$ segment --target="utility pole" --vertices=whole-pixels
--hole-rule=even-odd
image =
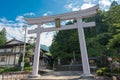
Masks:
[[[23,26],[24,32],[25,30],[24,37],[24,47],[22,59],[21,65],[21,69],[23,72],[24,68],[24,60],[26,49],[26,32],[27,26]]]

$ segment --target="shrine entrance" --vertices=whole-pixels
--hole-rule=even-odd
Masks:
[[[90,76],[91,74],[89,65],[87,52],[85,39],[84,32],[84,28],[89,27],[95,26],[95,22],[86,22],[88,23],[82,22],[83,17],[84,18],[86,18],[91,17],[91,16],[96,14],[98,10],[99,6],[98,5],[93,7],[92,7],[88,9],[84,10],[77,11],[63,14],[61,14],[53,16],[47,16],[36,18],[27,18],[25,19],[29,25],[38,25],[38,27],[32,30],[28,30],[28,34],[31,34],[36,33],[37,36],[35,49],[34,57],[33,68],[31,76],[31,78],[34,78],[39,76],[38,74],[39,62],[40,52],[39,54],[40,50],[40,35],[42,32],[46,32],[55,31],[64,30],[77,29],[78,31],[79,39],[81,54],[82,63],[83,71],[83,76]],[[70,25],[61,26],[61,21],[66,20],[70,20],[73,19],[77,21],[77,23]],[[50,28],[45,28],[41,27],[43,24],[48,23],[50,22],[55,22],[55,26]]]

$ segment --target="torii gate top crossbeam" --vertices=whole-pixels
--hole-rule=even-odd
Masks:
[[[60,28],[53,27],[51,28],[44,28],[42,27],[36,28],[33,30],[28,30],[28,34],[32,34],[37,32],[38,29],[40,32],[47,32],[54,31],[63,30],[74,29],[78,28],[77,24],[72,24],[74,25],[69,25],[63,26]],[[95,26],[95,22],[90,22],[86,23],[82,23],[82,24],[84,28],[86,27],[90,27]]]
[[[51,22],[54,22],[56,18],[60,18],[60,20],[74,19],[79,17],[84,18],[89,17],[97,13],[97,11],[99,7],[99,5],[96,5],[96,6],[83,10],[81,10],[73,12],[66,13],[53,16],[45,16],[37,18],[25,18],[25,19],[28,23],[28,24],[32,25],[37,24],[37,25]]]

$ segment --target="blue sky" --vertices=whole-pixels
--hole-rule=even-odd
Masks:
[[[65,1],[63,3],[63,0],[58,1],[54,0],[0,0],[0,8],[1,14],[0,12],[0,17],[7,17],[7,19],[13,20],[17,17],[15,16],[22,15],[23,15],[27,13],[31,13],[31,12],[36,14],[38,16],[43,16],[44,13],[48,11],[53,11],[51,12],[58,13],[65,12],[65,9],[63,7],[65,6],[62,6],[66,4],[64,3]]]
[[[20,40],[23,40],[23,36],[24,32],[23,31],[22,26],[26,24],[25,23],[24,18],[27,17],[34,17],[43,16],[47,16],[63,13],[74,11],[75,11],[88,8],[95,5],[99,3],[100,7],[100,9],[108,10],[110,5],[113,0],[0,0],[0,30],[4,27],[6,28],[7,32],[7,39],[9,40],[15,37],[16,38]],[[41,43],[49,46],[50,45],[54,34],[52,33],[43,33],[42,35],[42,39]],[[37,27],[35,26],[30,26],[28,29]],[[114,0],[117,1],[119,4],[120,2],[119,0]],[[51,25],[47,25],[45,26],[49,26]],[[31,35],[27,35],[28,37]]]

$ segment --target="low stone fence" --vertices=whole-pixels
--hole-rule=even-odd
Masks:
[[[27,76],[31,74],[31,72],[9,72],[7,73],[3,73],[2,76],[2,80],[21,80],[23,78],[29,77]]]
[[[54,67],[56,71],[82,71],[82,64],[78,64],[74,65],[57,65]],[[92,72],[96,72],[97,67],[95,66],[90,66],[91,73]]]
[[[82,65],[80,64],[76,65],[56,65],[55,68],[56,71],[81,71],[82,69]]]

